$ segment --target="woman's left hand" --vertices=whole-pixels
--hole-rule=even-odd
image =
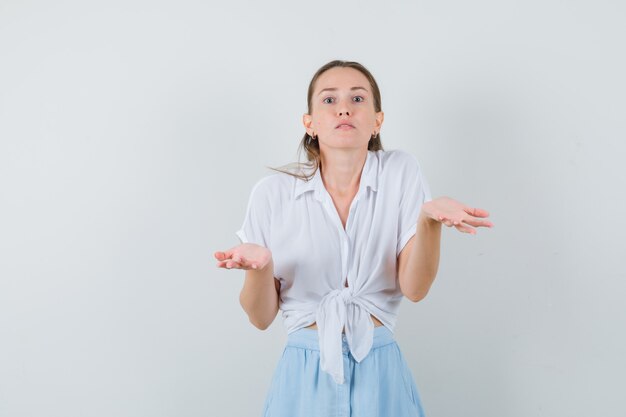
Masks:
[[[424,216],[435,221],[440,222],[449,227],[453,226],[459,231],[472,234],[476,234],[476,227],[493,227],[493,223],[485,219],[490,215],[487,211],[479,208],[472,208],[465,205],[460,202],[448,197],[439,197],[423,204],[421,208],[420,216]]]

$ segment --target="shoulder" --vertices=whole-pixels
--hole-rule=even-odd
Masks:
[[[293,187],[294,178],[286,173],[276,172],[264,176],[257,180],[253,185],[250,194],[251,199],[259,200],[274,201],[279,200],[283,197],[289,196],[289,192]]]
[[[260,178],[255,182],[252,188],[253,192],[266,192],[274,190],[280,187],[282,178],[281,179],[282,175],[279,173],[271,173]]]
[[[406,151],[398,149],[383,151],[377,151],[381,165],[381,171],[387,171],[390,175],[417,174],[420,170],[420,165],[418,159],[412,154]]]

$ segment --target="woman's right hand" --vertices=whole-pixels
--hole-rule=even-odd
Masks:
[[[272,258],[271,252],[268,248],[252,243],[243,243],[225,251],[218,251],[213,254],[218,261],[217,266],[221,268],[232,269],[232,268],[248,270],[250,269],[261,270],[265,268],[270,262]]]

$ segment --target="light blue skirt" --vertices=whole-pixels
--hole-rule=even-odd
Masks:
[[[273,376],[264,406],[262,417],[424,417],[423,407],[411,372],[390,330],[382,325],[374,328],[373,346],[366,358],[358,364],[348,350],[347,341],[343,335],[344,384],[336,384],[329,374],[321,370],[318,334],[316,329],[302,328],[288,335],[287,343]]]

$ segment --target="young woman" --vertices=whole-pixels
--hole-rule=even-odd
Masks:
[[[383,151],[379,133],[384,119],[378,85],[368,70],[357,62],[333,61],[319,68],[310,83],[308,93],[308,112],[302,117],[306,132],[301,144],[307,154],[308,164],[298,165],[299,170],[285,168],[258,181],[251,192],[243,225],[236,233],[242,243],[225,251],[214,252],[218,267],[247,270],[240,301],[252,324],[266,330],[281,309],[288,334],[287,344],[275,372],[266,398],[263,417],[323,417],[327,416],[392,417],[424,416],[423,409],[414,379],[393,336],[399,305],[404,296],[415,303],[426,296],[438,270],[442,224],[473,235],[478,227],[493,227],[485,210],[469,207],[448,197],[431,198],[429,188],[415,156],[401,150]]]

